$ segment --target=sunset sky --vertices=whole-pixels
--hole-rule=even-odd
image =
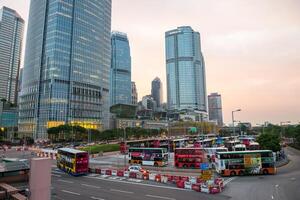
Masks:
[[[236,113],[236,119],[245,122],[250,122],[254,125],[267,121],[275,123],[288,120],[294,123],[300,123],[300,0],[295,0],[113,0],[112,17],[112,29],[127,33],[130,41],[132,61],[132,80],[136,82],[139,98],[150,93],[151,89],[151,82],[156,76],[160,77],[164,85],[164,101],[166,101],[166,89],[164,41],[164,32],[182,25],[188,25],[201,34],[202,50],[206,65],[207,93],[218,92],[222,95],[224,121],[228,124],[231,120],[231,113],[233,109],[241,108],[242,112]],[[6,6],[16,10],[27,22],[30,0],[0,0],[0,7]]]

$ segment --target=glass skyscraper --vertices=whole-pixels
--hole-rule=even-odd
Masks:
[[[16,11],[11,9],[7,7],[0,8],[0,99],[5,99],[12,103],[17,103],[18,80],[18,76],[20,67],[20,62],[22,46],[23,35],[24,25],[24,21]]]
[[[201,50],[200,37],[200,33],[194,31],[190,26],[183,26],[173,30],[171,30],[165,33],[166,60],[167,82],[167,94],[168,108],[171,110],[184,110],[182,109],[194,110],[193,109],[207,112],[206,80],[205,75],[205,65]]]
[[[109,80],[111,52],[110,38],[111,26],[111,0],[66,0],[62,1],[52,0],[31,0],[23,76],[22,87],[20,98],[19,129],[20,133],[31,135],[32,133],[34,139],[47,138],[47,129],[53,127],[63,124],[79,125],[87,128],[100,129],[108,127],[109,119]]]
[[[130,48],[128,39],[126,33],[116,32],[112,32],[111,39],[112,54],[111,61],[111,68],[110,91],[110,99],[111,105],[120,104],[132,104],[131,83],[131,63]]]
[[[161,107],[161,106],[163,99],[163,91],[162,84],[161,80],[157,77],[152,81],[151,86],[152,86],[151,89],[151,94],[153,98],[156,103],[157,107]]]
[[[208,95],[208,104],[209,116],[209,120],[212,120],[217,122],[218,126],[223,126],[223,122],[222,107],[221,95],[217,93],[210,93],[212,94]]]

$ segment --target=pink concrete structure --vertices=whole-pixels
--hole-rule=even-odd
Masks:
[[[34,158],[31,160],[30,167],[29,187],[30,193],[30,200],[50,200],[51,196],[51,170],[52,160],[48,158]]]

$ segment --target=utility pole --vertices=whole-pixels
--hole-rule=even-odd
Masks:
[[[235,128],[234,121],[235,123],[234,116],[234,112],[238,112],[242,110],[241,109],[237,109],[237,110],[232,111],[232,117],[233,131],[233,136],[235,136]]]

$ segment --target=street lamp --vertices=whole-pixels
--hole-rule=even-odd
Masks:
[[[280,122],[281,131],[280,134],[281,140],[283,136],[283,130],[284,130],[282,125],[284,124],[288,124],[292,122],[290,121],[283,121],[285,122]]]
[[[232,111],[232,116],[233,130],[233,134],[235,137],[235,128],[234,121],[235,123],[234,118],[234,112],[240,112],[241,110],[242,109],[239,109]]]

